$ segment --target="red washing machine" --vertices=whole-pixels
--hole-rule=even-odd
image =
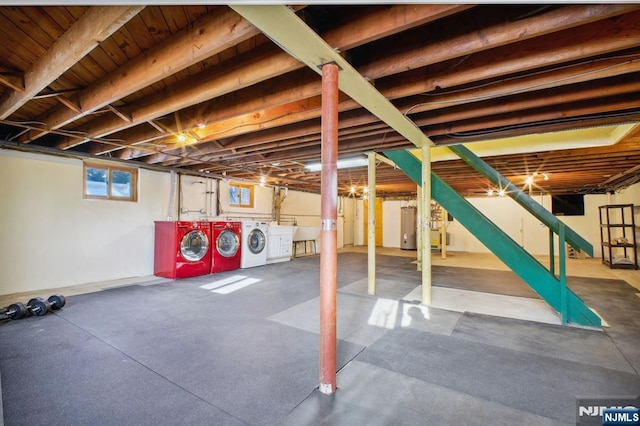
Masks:
[[[209,222],[167,221],[155,221],[154,275],[174,279],[190,277],[209,274],[211,269],[211,228]]]
[[[237,222],[217,221],[211,223],[212,231],[212,242],[213,240],[211,273],[235,270],[240,268],[241,262],[241,242],[242,222]]]

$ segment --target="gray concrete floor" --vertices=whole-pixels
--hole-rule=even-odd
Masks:
[[[4,423],[8,424],[174,424],[315,425],[532,424],[575,424],[577,397],[640,396],[640,324],[637,271],[609,270],[594,260],[569,259],[569,285],[609,323],[607,328],[592,330],[540,322],[537,314],[525,319],[500,314],[515,300],[494,302],[503,297],[540,301],[491,256],[450,253],[445,260],[433,255],[435,286],[438,291],[460,290],[486,297],[495,308],[494,315],[467,309],[462,302],[456,308],[426,307],[408,298],[421,281],[414,262],[415,252],[384,249],[377,258],[377,296],[366,294],[366,257],[359,248],[346,248],[339,255],[338,284],[338,390],[332,397],[318,393],[318,256],[299,257],[290,262],[175,281],[151,277],[47,291],[68,294],[68,304],[58,313],[0,324],[0,370]],[[535,311],[536,304],[520,306],[516,311]],[[10,295],[8,300],[27,299],[33,294]]]

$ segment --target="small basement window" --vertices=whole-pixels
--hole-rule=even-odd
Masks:
[[[254,208],[254,187],[253,185],[234,183],[229,184],[229,205],[239,207]]]
[[[84,198],[91,199],[103,199],[129,201],[137,201],[137,185],[138,169],[119,166],[113,166],[96,163],[84,162]]]

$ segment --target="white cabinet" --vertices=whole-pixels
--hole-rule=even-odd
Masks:
[[[293,227],[289,226],[269,226],[267,233],[267,264],[287,261],[291,260],[293,239]]]

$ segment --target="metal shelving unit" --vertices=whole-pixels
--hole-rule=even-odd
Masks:
[[[602,263],[612,268],[627,269],[638,269],[636,229],[633,204],[616,204],[614,205],[604,205],[599,207]]]

